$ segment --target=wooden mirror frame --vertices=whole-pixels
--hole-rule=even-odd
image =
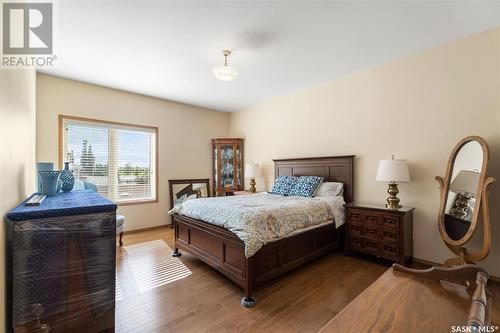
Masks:
[[[440,185],[440,208],[438,218],[438,223],[439,231],[444,242],[459,258],[450,259],[445,264],[449,265],[460,264],[482,260],[488,255],[491,244],[491,236],[487,190],[488,186],[497,180],[491,177],[486,177],[486,173],[489,161],[489,148],[485,140],[478,136],[468,136],[463,139],[454,147],[449,158],[446,173],[445,179],[438,176],[436,178]],[[483,153],[483,160],[480,177],[478,185],[475,207],[468,232],[460,239],[456,240],[451,239],[446,231],[444,223],[445,212],[454,165],[455,161],[460,150],[468,143],[476,141],[481,145]],[[471,239],[476,229],[479,215],[482,209],[482,220],[484,225],[483,232],[483,245],[480,254],[468,254],[466,249],[461,247]]]
[[[210,197],[211,194],[210,189],[210,181],[207,177],[202,179],[180,179],[168,180],[169,186],[169,203],[170,205],[169,210],[173,209],[174,205],[174,201],[173,185],[187,185],[187,186],[195,184],[205,184],[207,189],[207,197]],[[173,227],[174,219],[173,220],[173,215],[170,216],[171,222],[171,227]],[[187,194],[191,194],[193,193],[189,193]]]

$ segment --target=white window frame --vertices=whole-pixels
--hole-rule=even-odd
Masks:
[[[151,143],[152,151],[151,157],[152,155],[151,167],[154,169],[151,173],[151,198],[139,199],[127,199],[115,201],[119,206],[128,205],[154,203],[159,202],[158,195],[159,164],[158,153],[158,144],[159,142],[158,127],[148,126],[126,123],[116,122],[97,119],[88,118],[63,115],[59,115],[59,168],[62,169],[65,158],[65,144],[66,138],[65,121],[70,121],[103,127],[113,128],[122,127],[125,129],[130,129],[137,128],[153,132],[152,145]],[[112,189],[114,184],[109,184],[110,192]],[[107,163],[111,166],[111,161]]]

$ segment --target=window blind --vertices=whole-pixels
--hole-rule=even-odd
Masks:
[[[156,200],[156,172],[155,168],[156,162],[156,128],[121,125],[102,122],[85,121],[68,118],[63,118],[63,160],[70,162],[70,167],[77,179],[95,184],[99,193],[116,202],[127,202]]]

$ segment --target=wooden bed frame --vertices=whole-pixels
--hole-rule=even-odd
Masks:
[[[174,218],[175,238],[175,249],[171,256],[181,256],[179,249],[184,250],[213,267],[236,283],[245,290],[245,297],[241,299],[242,306],[253,307],[256,303],[253,293],[254,288],[335,249],[340,247],[343,239],[343,226],[337,229],[330,225],[314,228],[310,230],[266,244],[255,254],[247,259],[244,254],[244,243],[233,233],[226,229],[199,220],[175,214]],[[321,176],[325,177],[325,181],[336,181],[344,183],[344,197],[346,202],[351,202],[353,197],[353,164],[354,156],[348,156],[284,159],[274,160],[275,168],[275,177],[286,175],[300,176],[304,175]]]

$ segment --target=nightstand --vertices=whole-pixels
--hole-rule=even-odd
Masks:
[[[413,214],[414,208],[407,207],[403,207],[397,210],[388,209],[383,204],[348,203],[344,205],[346,215],[346,253],[355,252],[359,252],[364,253],[395,262],[404,265],[406,261],[412,257],[413,245]]]
[[[259,193],[260,192],[255,192],[253,193],[247,190],[243,190],[239,191],[235,191],[234,190],[233,195],[246,195]]]

